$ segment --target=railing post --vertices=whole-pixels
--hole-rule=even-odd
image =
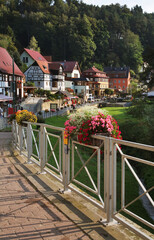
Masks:
[[[105,203],[105,211],[107,216],[107,220],[106,224],[113,222],[112,214],[113,210],[113,181],[112,177],[113,171],[112,172],[113,167],[112,158],[113,154],[112,149],[111,139],[110,137],[106,137],[105,140],[105,150],[104,167],[104,183],[105,197],[104,195]]]
[[[22,126],[21,125],[17,126],[19,127],[19,144],[20,154],[22,154],[23,138]]]
[[[45,166],[46,162],[45,161],[45,149],[46,151],[45,142],[45,136],[44,125],[42,124],[40,124],[39,140],[39,159],[40,161],[41,173],[44,173],[43,170]]]
[[[116,191],[117,187],[117,148],[115,144],[114,143],[114,147],[113,144],[111,144],[113,146],[112,151],[112,192],[113,200],[112,211],[113,215],[116,211],[117,199],[117,189]],[[111,138],[111,143],[112,143],[113,140]]]
[[[14,142],[16,148],[17,146],[17,135],[18,133],[17,128],[17,124],[15,120],[14,119],[12,129],[12,133],[14,137]]]
[[[70,141],[67,136],[67,135],[68,134],[63,132],[63,178],[64,192],[68,191],[69,190],[68,187],[69,182],[70,178]]]
[[[31,130],[32,132],[31,125],[32,124],[28,123],[27,130],[27,150],[28,154],[27,159],[28,157],[28,163],[32,163],[31,159],[32,151],[32,134]]]

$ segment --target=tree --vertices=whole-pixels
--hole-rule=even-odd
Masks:
[[[143,56],[142,58],[143,48],[140,41],[139,36],[135,34],[129,30],[127,30],[123,37],[122,42],[122,47],[123,53],[122,58],[121,58],[123,62],[126,66],[131,66],[129,67],[137,73],[138,73],[143,62]]]
[[[113,94],[113,90],[112,89],[106,88],[104,91],[104,92],[108,97],[108,95],[112,95]]]
[[[28,48],[35,51],[40,52],[40,48],[38,46],[38,42],[34,36],[32,36],[30,40],[30,42]]]
[[[71,18],[69,22],[70,22],[69,27],[70,25],[69,29],[68,44],[71,57],[71,59],[76,59],[80,64],[81,68],[83,68],[91,61],[95,51],[96,47],[95,43],[93,39],[93,31],[92,31],[90,22],[87,16],[85,14],[82,18],[80,15],[76,18]]]
[[[20,56],[18,51],[11,37],[7,35],[0,34],[0,47],[2,47],[6,49],[8,51],[12,58],[14,58],[14,59],[16,63],[19,67],[22,65],[20,60]]]

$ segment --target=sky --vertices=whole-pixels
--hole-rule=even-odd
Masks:
[[[89,4],[98,5],[98,6],[114,4],[118,3],[122,6],[123,5],[127,5],[127,7],[131,9],[132,8],[137,5],[142,7],[143,11],[144,12],[151,13],[153,12],[154,14],[154,0],[134,0],[136,1],[132,0],[82,0],[84,3]]]

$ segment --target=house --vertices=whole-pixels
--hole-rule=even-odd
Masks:
[[[29,82],[33,82],[37,88],[41,88],[45,90],[65,90],[64,75],[63,66],[59,63],[53,62],[49,62],[45,59],[51,60],[51,58],[44,57],[38,52],[33,50],[25,49],[24,53],[27,54],[28,60],[27,60],[29,64],[30,64],[28,68],[25,72],[26,81]],[[27,55],[21,55],[23,58]]]
[[[128,91],[128,90],[130,83],[130,68],[128,67],[117,67],[119,68],[113,67],[105,67],[104,70],[109,77],[109,87],[113,89],[115,89],[122,92],[127,93]]]
[[[24,50],[20,57],[20,60],[27,65],[27,67],[31,66],[35,61],[47,61],[45,57],[42,56],[39,52],[29,49],[24,48]]]
[[[15,96],[21,99],[22,97],[23,99],[23,87],[24,75],[18,67],[7,51],[7,50],[1,47],[0,48],[0,94],[11,97]]]
[[[26,78],[26,82],[33,82],[35,86],[35,87],[44,89],[45,90],[51,90],[52,86],[52,77],[49,70],[48,62],[45,60],[38,60],[40,61],[35,61],[24,73]]]
[[[88,99],[89,95],[89,87],[88,82],[89,84],[89,79],[87,78],[82,77],[78,78],[74,78],[73,80],[73,84],[72,86],[74,90],[75,94],[77,94],[79,96],[83,97],[85,101]]]
[[[63,61],[56,62],[54,63],[59,63],[63,66],[65,77],[65,88],[68,90],[73,89],[74,91],[74,83],[73,79],[75,79],[80,78],[81,72],[79,65],[77,61],[65,61],[67,60]]]
[[[104,90],[107,88],[109,88],[109,78],[106,74],[105,72],[99,70],[94,66],[89,69],[84,71],[83,70],[82,76],[86,78],[89,78],[89,83],[88,81],[89,89],[89,93],[97,97],[100,97],[104,95]]]
[[[52,76],[52,90],[56,90],[56,91],[58,90],[65,91],[65,76],[63,66],[61,63],[54,62],[50,62],[52,63],[49,63],[49,67],[50,73]]]

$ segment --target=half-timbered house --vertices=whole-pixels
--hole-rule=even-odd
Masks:
[[[26,82],[33,82],[35,86],[35,87],[44,89],[45,90],[51,90],[52,86],[52,75],[50,73],[48,63],[45,59],[45,61],[35,61],[25,72]]]

